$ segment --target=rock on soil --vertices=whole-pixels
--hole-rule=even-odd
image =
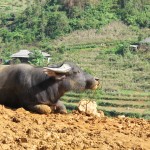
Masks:
[[[90,100],[86,99],[82,99],[79,103],[78,105],[78,109],[80,112],[84,112],[86,114],[93,115],[99,117],[104,117],[104,112],[103,114],[101,110],[101,113],[97,112],[97,105],[95,101]]]
[[[15,110],[10,109],[0,105],[0,132],[1,130],[0,139],[0,149],[3,150],[83,150],[81,149],[88,150],[150,150],[150,122],[143,119],[129,118],[126,117],[120,118],[96,117],[88,115],[81,114],[75,110],[73,113],[63,115],[61,114],[53,114],[45,115],[35,114],[25,110],[22,108]]]

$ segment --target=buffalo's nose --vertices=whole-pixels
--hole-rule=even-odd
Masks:
[[[96,80],[99,86],[100,82],[99,78],[95,77],[95,82]]]
[[[98,81],[99,81],[99,78],[95,77],[95,80]]]
[[[95,79],[98,83],[99,82],[99,78],[96,77]]]

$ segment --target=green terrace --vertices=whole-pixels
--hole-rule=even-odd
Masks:
[[[29,0],[1,0],[0,3],[0,10],[1,14],[17,13],[19,13],[23,11],[24,9],[32,4],[32,0],[31,1]]]
[[[108,115],[113,116],[121,114],[127,115],[125,116],[150,118],[150,63],[145,59],[143,55],[133,54],[132,53],[128,56],[123,57],[123,56],[117,54],[107,53],[101,46],[98,48],[84,49],[68,51],[62,55],[64,60],[66,59],[72,61],[77,62],[83,69],[97,77],[99,77],[101,82],[101,86],[98,90],[94,91],[86,91],[83,93],[76,93],[72,92],[68,93],[62,97],[62,99],[69,110],[77,109],[78,102],[82,99],[88,99],[96,101],[98,106],[98,110],[102,110]]]

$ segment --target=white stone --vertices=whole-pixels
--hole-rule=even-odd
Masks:
[[[100,117],[100,113],[97,112],[97,105],[95,101],[82,99],[79,103],[78,105],[78,109],[80,112],[84,112],[88,114],[92,114],[96,116]]]

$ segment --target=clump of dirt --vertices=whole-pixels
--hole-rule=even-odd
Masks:
[[[0,149],[5,150],[15,149],[16,150],[73,150],[83,150],[81,149],[90,150],[150,150],[150,122],[143,119],[139,119],[123,117],[116,118],[102,117],[98,117],[82,114],[76,111],[70,114],[53,114],[45,115],[35,114],[25,110],[22,108],[15,110],[10,109],[0,105],[0,132],[1,130],[0,139]]]

